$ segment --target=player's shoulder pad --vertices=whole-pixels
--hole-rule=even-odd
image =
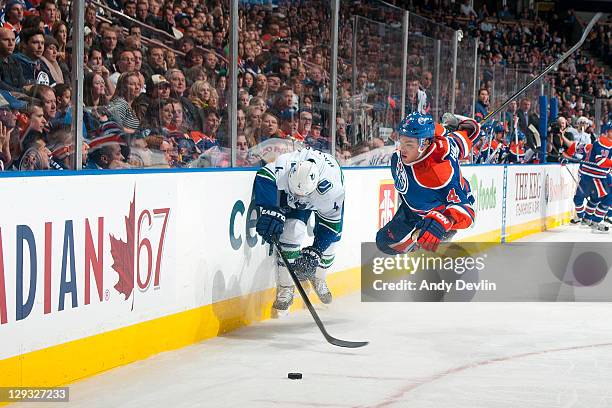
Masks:
[[[609,138],[602,136],[600,136],[597,141],[602,147],[607,148],[612,148],[612,140],[609,139]]]

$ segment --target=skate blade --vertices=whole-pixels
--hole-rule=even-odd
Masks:
[[[276,319],[281,319],[286,318],[289,314],[289,309],[285,310],[280,310],[273,308],[272,309],[271,314],[271,318]]]

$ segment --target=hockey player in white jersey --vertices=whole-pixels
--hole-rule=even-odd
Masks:
[[[258,171],[254,183],[254,192],[255,202],[260,208],[260,214],[255,229],[265,242],[271,243],[274,237],[278,238],[282,250],[291,264],[293,269],[300,280],[309,280],[321,301],[326,304],[332,302],[332,296],[325,280],[326,271],[333,263],[335,255],[335,247],[341,237],[343,217],[344,196],[345,192],[342,172],[336,160],[329,154],[307,148],[281,155],[273,162],[269,163]],[[292,303],[294,295],[294,284],[283,262],[279,258],[276,300],[273,305],[276,310],[286,311]],[[306,224],[313,213],[315,217],[314,240],[311,246],[302,247],[307,236]]]

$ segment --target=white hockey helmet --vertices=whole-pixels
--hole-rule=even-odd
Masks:
[[[288,181],[289,192],[294,195],[304,197],[310,195],[317,187],[319,180],[319,171],[316,163],[312,160],[307,160],[296,163],[289,172]]]

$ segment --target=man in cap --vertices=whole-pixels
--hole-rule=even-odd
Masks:
[[[116,122],[108,121],[100,126],[97,136],[90,141],[89,146],[90,147],[86,169],[107,169],[129,167],[125,162],[124,150],[127,146],[121,128]]]

